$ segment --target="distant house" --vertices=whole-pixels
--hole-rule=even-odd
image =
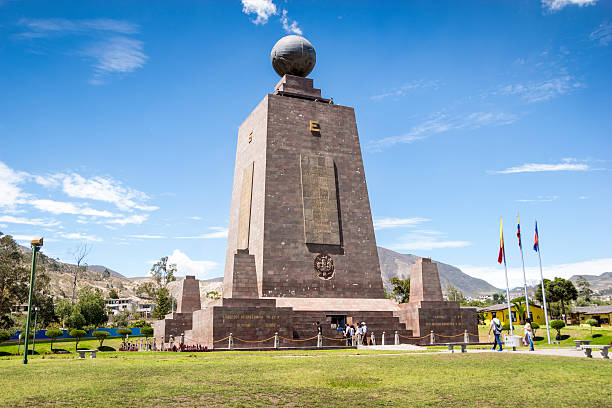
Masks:
[[[504,303],[478,309],[478,312],[484,314],[484,322],[488,325],[495,316],[503,323],[509,321],[508,316],[508,308],[506,303]],[[530,303],[529,308],[531,314],[534,322],[540,324],[540,325],[545,324],[545,317],[543,308],[537,305]],[[517,311],[515,306],[511,303],[512,322],[518,324],[517,317]]]
[[[608,305],[604,306],[597,306],[575,307],[570,314],[571,323],[577,325],[582,324],[586,324],[586,321],[590,319],[594,319],[598,321],[598,326],[603,326],[610,327],[612,320],[612,305]]]
[[[128,297],[130,298],[109,299],[105,299],[106,307],[112,315],[116,315],[125,310],[132,312],[140,313],[143,318],[150,318],[154,305],[152,301],[144,299],[137,297]]]

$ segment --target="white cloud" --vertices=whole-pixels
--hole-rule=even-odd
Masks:
[[[439,231],[425,230],[418,230],[402,236],[396,243],[389,246],[388,247],[393,250],[404,251],[421,251],[445,248],[458,248],[470,246],[472,242],[466,241],[459,241],[443,240],[445,234]]]
[[[506,170],[494,171],[491,173],[500,174],[512,174],[521,173],[544,172],[571,171],[588,171],[597,170],[585,163],[579,163],[574,159],[563,159],[561,163],[552,164],[532,163],[527,163],[519,166],[507,168]]]
[[[107,220],[104,221],[104,223],[111,224],[117,224],[123,226],[124,226],[128,224],[141,224],[148,219],[148,214],[145,214],[141,215],[134,215],[123,217]]]
[[[200,279],[205,279],[209,278],[211,273],[217,270],[219,266],[218,262],[210,261],[198,261],[190,259],[188,255],[176,248],[168,258],[168,264],[176,264],[178,275],[193,275]]]
[[[46,226],[44,227],[56,226],[60,224],[59,222],[54,220],[34,219],[30,219],[6,215],[4,216],[0,216],[0,222],[4,222],[14,224],[18,224],[38,226]]]
[[[141,234],[137,234],[135,235],[129,235],[128,237],[132,238],[141,239],[162,239],[166,238],[165,236],[161,235],[155,235]]]
[[[81,240],[88,241],[92,241],[99,242],[103,241],[102,238],[97,237],[97,236],[85,234],[83,233],[59,233],[60,236],[66,239]]]
[[[111,203],[121,210],[126,211],[138,210],[149,211],[157,210],[158,207],[145,205],[144,202],[149,200],[149,196],[143,192],[124,186],[121,182],[109,177],[104,177],[98,176],[91,178],[86,178],[76,173],[66,174],[58,173],[45,176],[35,176],[35,181],[39,184],[45,187],[50,188],[61,186],[63,192],[69,196],[75,198],[80,198]]]
[[[0,207],[14,207],[25,195],[17,185],[23,182],[27,177],[27,173],[15,171],[10,168],[4,163],[0,161]]]
[[[422,223],[430,220],[426,218],[417,217],[409,218],[394,218],[388,217],[386,218],[378,218],[373,221],[374,227],[375,230],[379,230],[395,228],[406,227],[412,227]]]
[[[188,217],[188,219],[193,220],[199,221],[202,220],[202,217],[198,216],[192,216]]]
[[[553,12],[558,11],[570,5],[576,5],[581,7],[586,6],[595,5],[597,2],[597,0],[542,0],[542,6],[549,11]]]
[[[143,51],[143,42],[138,40],[122,36],[118,36],[98,42],[84,51],[83,55],[94,58],[95,61],[94,66],[98,78],[107,74],[118,73],[127,73],[132,72],[139,68],[142,68],[148,58]]]
[[[228,229],[224,227],[210,227],[209,229],[213,231],[213,232],[195,236],[180,236],[174,238],[181,239],[210,239],[227,238],[228,234]]]
[[[287,10],[284,9],[282,12],[281,21],[283,28],[284,29],[286,33],[291,33],[299,35],[303,34],[302,30],[298,27],[298,23],[294,20],[290,22]]]
[[[590,34],[589,38],[594,41],[598,42],[602,46],[607,46],[612,40],[612,25],[608,22],[604,22],[596,29]]]
[[[612,258],[603,258],[573,263],[553,265],[543,265],[543,274],[545,279],[553,279],[556,277],[561,277],[567,279],[574,275],[599,275],[603,273],[612,271]],[[458,267],[464,272],[470,276],[483,279],[497,287],[505,287],[505,282],[504,269],[502,265],[496,266],[479,266],[463,265]],[[523,276],[521,267],[508,268],[508,275],[509,285],[511,288],[523,285]],[[539,266],[525,268],[526,277],[528,281],[534,280],[540,283],[540,275]],[[534,257],[533,261],[537,266],[537,261]],[[531,261],[526,257],[526,262]],[[492,265],[497,260],[492,260]],[[493,256],[496,257],[497,253]]]
[[[425,139],[433,135],[452,131],[473,130],[487,126],[499,126],[511,124],[517,119],[516,115],[503,113],[479,112],[475,112],[470,114],[457,115],[451,116],[444,113],[436,113],[433,118],[412,127],[406,134],[399,136],[389,137],[373,141],[367,146],[372,150],[381,150],[382,148],[392,146],[399,143],[410,143],[419,140]]]
[[[66,214],[83,215],[97,217],[102,217],[106,218],[116,216],[116,214],[103,210],[96,210],[83,205],[70,202],[63,202],[46,199],[37,199],[35,200],[28,200],[27,203],[42,211],[49,212],[55,214]]]
[[[578,199],[582,200],[586,200],[590,198],[587,196],[579,196]]]
[[[540,82],[531,82],[524,84],[515,84],[503,86],[499,89],[498,93],[502,95],[518,95],[529,103],[544,101],[563,95],[569,94],[576,89],[583,87],[584,85],[569,75],[551,79]]]
[[[17,23],[24,31],[13,36],[13,38],[31,40],[69,35],[79,38],[86,38],[86,45],[76,45],[80,50],[77,54],[93,59],[94,78],[89,82],[96,85],[105,83],[105,78],[112,74],[120,74],[132,72],[144,66],[148,57],[143,51],[143,42],[127,36],[140,33],[139,25],[126,21],[110,19],[71,20],[60,18],[56,19],[22,19]]]
[[[517,202],[526,202],[524,203],[533,202],[551,202],[556,200],[560,197],[556,196],[538,196],[537,198],[533,199],[520,199],[514,200]]]
[[[252,22],[257,25],[260,24],[266,24],[270,16],[277,14],[277,10],[276,6],[273,1],[269,0],[242,0],[243,9],[242,11],[246,14],[256,14],[257,18]]]
[[[401,97],[406,95],[410,91],[417,89],[439,89],[439,81],[435,80],[414,80],[403,85],[397,88],[392,89],[387,92],[373,96],[369,99],[375,100],[379,100],[390,97]]]

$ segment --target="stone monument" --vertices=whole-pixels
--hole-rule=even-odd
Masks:
[[[336,327],[366,321],[370,332],[396,332],[408,338],[415,330],[412,318],[407,328],[405,313],[395,302],[385,298],[357,127],[353,108],[334,104],[332,99],[325,98],[307,75],[313,70],[316,60],[315,48],[303,37],[292,35],[278,41],[271,53],[272,66],[281,77],[272,94],[265,96],[238,129],[237,146],[222,299],[201,310],[179,311],[180,319],[192,318],[191,326],[184,325],[186,341],[212,347],[227,347],[220,342],[232,333],[236,347],[272,346],[274,334],[278,332],[281,346],[297,346],[296,342],[316,335],[318,321],[323,328],[323,335],[329,339],[342,339]],[[159,324],[154,335],[167,339],[175,330]],[[241,340],[266,340],[262,343],[240,343]],[[305,346],[317,344],[315,339],[298,345]],[[165,320],[177,320],[176,313]]]

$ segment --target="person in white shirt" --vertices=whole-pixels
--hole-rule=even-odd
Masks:
[[[365,322],[362,322],[362,331],[364,338],[364,344],[370,345],[371,340],[368,336],[367,331],[367,327]]]
[[[502,329],[503,327],[500,321],[497,317],[493,317],[493,319],[491,320],[489,332],[489,338],[492,330],[495,338],[494,344],[491,350],[495,350],[497,345],[499,344],[499,351],[503,351],[500,335],[501,335]]]

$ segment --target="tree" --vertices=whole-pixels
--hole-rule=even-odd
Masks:
[[[106,313],[105,302],[102,293],[99,289],[92,290],[88,286],[79,291],[79,298],[78,305],[82,314],[86,321],[85,325],[89,325],[100,326],[104,324],[108,321],[108,317]]]
[[[80,308],[77,304],[72,310],[71,315],[66,318],[65,322],[67,327],[74,329],[79,329],[83,328],[86,324],[86,320],[80,310]]]
[[[117,328],[122,327],[127,327],[131,318],[131,314],[129,310],[126,309],[113,316],[113,327]]]
[[[536,330],[540,328],[539,324],[535,322],[532,322],[530,323],[533,330],[533,333],[535,337],[536,331]]]
[[[141,334],[147,338],[152,336],[154,331],[152,327],[142,327],[140,331]]]
[[[577,290],[571,281],[561,278],[556,277],[554,281],[550,282],[550,286],[549,284],[552,299],[550,300],[560,302],[561,306],[561,312],[563,316],[565,324],[567,321],[567,316],[565,308],[565,303],[577,299],[578,294]]]
[[[463,302],[465,299],[461,291],[449,283],[446,287],[446,291],[447,295],[449,301],[459,302]]]
[[[76,341],[75,350],[78,350],[78,345],[80,341],[80,339],[86,335],[87,334],[84,330],[74,329],[69,332],[69,334],[70,336],[76,338]]]
[[[110,290],[109,293],[108,297],[112,299],[119,299],[119,295],[115,289],[114,288]]]
[[[72,252],[72,256],[75,262],[77,267],[75,269],[74,273],[74,277],[72,297],[72,304],[75,303],[77,282],[79,273],[81,268],[81,265],[84,261],[91,251],[91,247],[86,240],[84,242],[75,247]]]
[[[561,335],[560,332],[562,328],[566,326],[565,322],[562,320],[553,320],[551,321],[550,322],[550,327],[557,331],[556,340],[560,340],[561,339]]]
[[[154,283],[149,281],[148,281],[137,286],[136,290],[136,295],[143,298],[154,299],[156,296],[156,288]]]
[[[0,331],[0,343],[1,343],[10,339],[11,335],[10,332],[6,331]]]
[[[106,338],[110,336],[110,333],[107,331],[95,331],[91,334],[95,337],[100,341],[99,347],[100,349],[103,345],[103,342]]]
[[[168,314],[172,311],[172,300],[169,292],[167,288],[161,288],[157,294],[156,303],[154,307],[152,312],[152,316],[157,319],[162,319]]]
[[[61,337],[63,335],[63,331],[58,329],[51,329],[45,331],[45,335],[50,338],[51,338],[51,351],[53,351],[53,345],[54,341],[57,337]]]
[[[125,328],[121,328],[117,330],[117,334],[119,334],[122,338],[123,341],[125,341],[127,336],[131,334],[132,333],[130,329]]]
[[[389,280],[393,288],[393,295],[399,303],[405,303],[409,302],[410,292],[410,279],[409,277],[405,279],[401,279],[397,277],[393,277]]]
[[[592,334],[593,327],[598,325],[599,324],[597,320],[591,318],[586,321],[586,325],[587,323],[590,327],[591,329],[591,337],[593,337],[593,332]]]
[[[65,322],[68,317],[72,314],[72,305],[70,301],[66,299],[60,299],[57,303],[55,307],[56,312],[62,322],[62,327],[65,327]]]
[[[136,328],[151,327],[151,324],[145,320],[143,319],[138,319],[140,320],[136,320],[132,321],[130,325],[128,325],[132,328]]]
[[[515,300],[513,301],[513,305],[517,311],[517,315],[519,322],[524,322],[526,317],[526,303],[523,301],[519,301]]]
[[[586,302],[590,302],[591,301],[591,297],[594,291],[590,289],[590,283],[583,277],[585,276],[578,276],[576,283],[576,285],[578,288],[579,296],[583,298]]]
[[[221,296],[218,291],[208,291],[206,294],[206,298],[210,299],[215,300],[221,299]]]
[[[110,278],[111,275],[109,270],[106,268],[105,268],[102,274],[103,278],[106,279]]]
[[[176,280],[175,274],[177,270],[176,268],[176,264],[168,264],[168,257],[161,257],[160,261],[156,262],[150,270],[150,274],[159,289],[167,287],[168,283]]]
[[[494,304],[498,304],[503,303],[506,301],[506,298],[504,294],[500,293],[495,293],[494,292],[493,297]]]

